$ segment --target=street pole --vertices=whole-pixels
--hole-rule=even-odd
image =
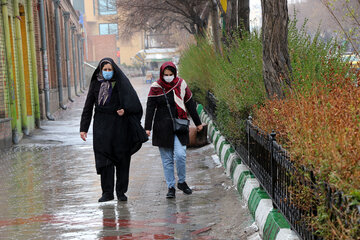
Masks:
[[[72,32],[71,37],[72,45],[73,63],[73,72],[74,80],[75,94],[77,97],[81,97],[80,96],[78,93],[77,76],[76,72],[77,68],[76,53],[76,49],[74,36],[76,32],[76,27],[74,25],[72,26],[71,27]]]
[[[82,36],[81,41],[81,52],[82,68],[82,73],[83,87],[84,91],[86,89],[85,78],[85,71],[84,56],[84,42],[85,40]]]
[[[78,61],[79,65],[78,64],[79,78],[80,90],[83,94],[84,93],[83,89],[84,89],[83,85],[82,72],[82,67],[81,50],[81,40],[80,42],[81,37],[81,33],[78,33],[77,36],[78,54],[77,52],[78,57]]]
[[[14,76],[12,60],[11,39],[9,22],[8,15],[8,5],[7,0],[1,0],[2,8],[2,13],[4,28],[5,43],[6,61],[7,83],[10,109],[9,114],[11,119],[12,133],[12,138],[14,143],[17,144],[19,141],[19,133],[21,130],[21,122],[17,121],[16,101],[15,99]]]
[[[29,134],[28,122],[27,117],[27,104],[26,100],[25,77],[24,70],[23,51],[22,43],[21,26],[21,22],[20,24],[21,18],[19,8],[19,1],[17,0],[13,0],[13,6],[15,26],[15,46],[17,55],[17,59],[18,67],[17,65],[18,73],[18,79],[17,83],[19,87],[20,97],[20,110],[22,129],[25,135]]]
[[[67,80],[68,94],[68,98],[71,102],[75,101],[71,98],[71,81],[70,66],[69,49],[69,45],[68,40],[69,42],[68,33],[69,30],[68,25],[68,21],[70,17],[70,13],[68,12],[64,12],[64,17],[65,23],[64,21],[65,29],[65,40],[66,58],[66,64]]]
[[[39,0],[39,9],[41,40],[41,47],[40,49],[42,53],[43,70],[44,78],[44,86],[45,102],[45,106],[46,116],[48,120],[55,120],[51,113],[50,108],[50,87],[48,75],[48,64],[47,45],[46,38],[45,21],[44,4],[44,0]]]
[[[61,49],[60,32],[59,15],[58,11],[59,13],[60,0],[53,0],[54,4],[55,20],[55,28],[56,48],[56,57],[57,73],[58,85],[59,101],[59,105],[63,110],[67,110],[67,106],[63,104],[63,89],[61,61]]]
[[[38,77],[36,61],[35,37],[34,30],[33,12],[32,5],[32,0],[27,0],[26,2],[28,22],[29,34],[30,45],[31,61],[31,65],[33,85],[34,110],[35,123],[36,127],[40,128],[40,111],[39,96],[38,81]]]

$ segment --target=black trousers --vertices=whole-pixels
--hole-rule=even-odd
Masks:
[[[117,165],[112,164],[102,168],[100,172],[101,180],[102,194],[104,195],[105,194],[109,196],[113,196],[114,191],[114,187],[115,167],[116,169],[116,192],[117,196],[119,196],[126,193],[128,189],[129,179],[130,160],[131,156],[127,156],[127,157],[122,159],[124,160],[116,164]]]

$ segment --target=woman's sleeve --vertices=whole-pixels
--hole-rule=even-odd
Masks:
[[[199,116],[196,110],[196,103],[193,98],[190,98],[185,104],[186,107],[188,111],[196,126],[197,126],[201,125],[201,121]]]
[[[94,88],[94,84],[91,82],[83,110],[81,118],[80,127],[80,132],[88,132],[89,127],[91,122],[93,110],[93,108],[95,101]]]
[[[152,124],[156,107],[157,107],[156,101],[156,97],[148,97],[146,110],[145,123],[145,130],[151,130],[152,128]]]

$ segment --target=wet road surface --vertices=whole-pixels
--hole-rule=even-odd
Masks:
[[[187,151],[187,182],[193,190],[193,195],[184,195],[181,191],[177,190],[175,199],[166,199],[167,188],[164,179],[160,156],[158,148],[152,146],[150,141],[144,144],[141,150],[132,157],[128,198],[128,202],[111,201],[103,203],[96,202],[101,195],[100,178],[96,173],[92,148],[92,130],[89,131],[88,141],[84,142],[79,138],[79,122],[85,98],[85,94],[69,106],[68,110],[62,112],[56,121],[43,122],[41,128],[33,132],[31,136],[25,137],[19,145],[0,153],[0,239],[100,239],[105,240],[126,239],[248,239],[254,236],[253,220],[247,208],[234,188],[229,178],[225,176],[223,168],[216,165],[214,161],[215,153],[212,145]],[[140,78],[134,78],[132,81],[144,105],[149,88]]]

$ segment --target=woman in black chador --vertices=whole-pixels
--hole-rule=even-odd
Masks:
[[[146,134],[140,123],[143,111],[140,101],[136,93],[129,80],[111,58],[104,58],[100,62],[92,76],[87,98],[84,107],[81,119],[80,128],[80,136],[85,142],[91,121],[94,104],[95,110],[93,128],[93,146],[97,173],[101,175],[102,196],[99,200],[99,202],[109,201],[114,199],[114,175],[116,166],[116,192],[118,200],[123,201],[127,201],[126,193],[128,188],[129,178],[129,171],[131,155],[140,149],[142,143],[147,140]]]

